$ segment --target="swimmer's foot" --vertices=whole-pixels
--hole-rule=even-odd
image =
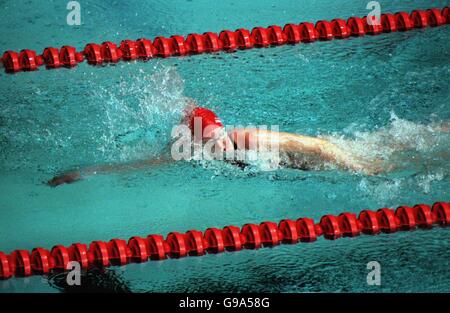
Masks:
[[[72,173],[68,173],[58,176],[57,176],[47,182],[47,183],[49,186],[54,187],[64,184],[68,184],[81,180],[81,174],[78,172],[70,172]]]

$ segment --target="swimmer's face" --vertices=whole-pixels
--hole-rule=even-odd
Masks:
[[[228,135],[221,140],[217,141],[216,146],[222,151],[232,151],[234,150],[234,146],[232,141],[231,140]]]
[[[223,127],[217,127],[215,128],[209,132],[205,132],[203,139],[204,142],[212,140],[215,141],[215,146],[222,151],[229,151],[234,150],[234,145],[227,133]]]

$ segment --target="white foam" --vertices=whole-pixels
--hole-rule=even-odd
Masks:
[[[439,126],[444,122],[425,124],[417,123],[400,118],[392,111],[390,121],[387,126],[378,128],[377,130],[369,132],[354,130],[358,127],[353,123],[346,129],[347,135],[335,133],[330,136],[323,136],[340,147],[358,156],[369,160],[378,159],[388,160],[397,152],[407,151],[424,153],[431,152],[436,148],[442,146],[447,141],[448,133],[441,131]]]
[[[124,161],[131,159],[148,158],[152,156],[157,156],[170,141],[170,132],[173,125],[181,120],[183,111],[187,104],[187,98],[183,95],[184,83],[174,67],[155,65],[153,73],[149,74],[142,70],[138,73],[121,77],[117,88],[102,88],[97,90],[94,95],[102,100],[104,117],[98,117],[102,122],[103,134],[97,147],[98,151],[112,161]]]

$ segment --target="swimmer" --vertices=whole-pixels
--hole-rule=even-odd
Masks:
[[[331,164],[341,169],[363,173],[369,175],[376,175],[382,171],[379,160],[371,161],[366,161],[347,152],[325,139],[284,132],[277,132],[266,130],[244,128],[235,128],[227,133],[222,123],[215,113],[210,110],[195,106],[186,117],[186,122],[194,134],[194,119],[201,119],[201,141],[214,140],[215,148],[225,152],[232,152],[238,150],[250,151],[264,145],[269,146],[276,146],[281,156],[280,165],[287,167],[305,170],[317,168],[312,164],[321,164],[326,163]],[[170,157],[162,157],[130,163],[89,167],[80,171],[74,171],[55,177],[47,182],[51,186],[57,186],[62,184],[74,182],[91,175],[145,168],[174,161]],[[233,160],[230,163],[240,166],[245,166],[244,162]]]

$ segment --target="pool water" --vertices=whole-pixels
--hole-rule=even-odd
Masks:
[[[435,129],[450,122],[450,30],[448,26],[328,42],[158,60],[94,67],[82,64],[73,69],[45,70],[14,75],[0,74],[0,250],[8,253],[15,250],[109,239],[223,226],[307,216],[317,219],[323,215],[399,206],[450,200],[450,134]],[[444,227],[430,230],[347,238],[331,241],[321,239],[311,244],[285,245],[272,248],[128,265],[84,275],[92,288],[121,291],[218,292],[395,292],[450,292],[450,231]],[[2,1],[0,27],[7,32],[0,38],[1,51],[27,48],[41,51],[47,46],[73,45],[81,49],[86,43],[171,35],[307,21],[367,15],[366,1],[357,0],[257,1],[81,1],[81,26],[67,26],[66,21],[66,1]],[[281,131],[324,137],[360,155],[382,158],[395,167],[391,172],[368,176],[336,170],[304,171],[285,169],[266,171],[256,163],[244,170],[217,162],[181,162],[159,165],[145,170],[94,176],[74,184],[51,188],[43,183],[57,174],[74,168],[107,163],[118,163],[155,157],[165,152],[172,128],[181,119],[187,96],[215,111],[227,125],[278,125]],[[68,290],[57,275],[50,277],[15,278],[0,282],[0,292],[55,292]],[[450,5],[450,1],[380,1],[383,13]],[[381,286],[368,286],[366,280],[369,261],[379,261],[382,271]]]

